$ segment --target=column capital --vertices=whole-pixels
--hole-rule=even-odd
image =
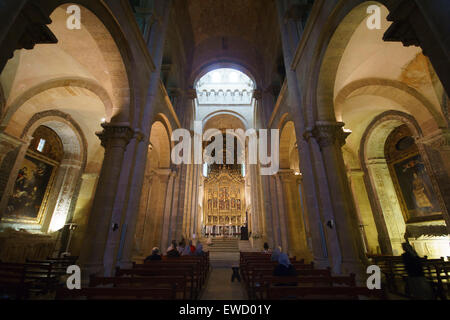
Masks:
[[[450,150],[450,129],[446,128],[437,131],[425,137],[421,138],[416,141],[417,143],[422,144],[432,149],[439,150]]]
[[[292,180],[293,181],[296,176],[294,173],[294,171],[290,169],[281,169],[283,170],[279,170],[278,173],[279,176],[282,181],[285,182]]]
[[[197,90],[193,88],[190,88],[186,90],[186,98],[192,100],[198,99],[197,98]]]
[[[116,124],[104,123],[100,125],[103,127],[103,131],[95,133],[101,141],[101,145],[106,148],[108,145],[112,145],[121,147],[125,148],[133,137],[135,136],[135,132],[129,125],[125,124]]]
[[[351,134],[342,130],[345,124],[341,122],[318,121],[313,128],[308,128],[303,135],[305,140],[308,141],[312,138],[316,140],[321,148],[325,148],[333,145],[337,141],[341,147],[345,145],[346,138]]]
[[[262,90],[259,88],[258,88],[254,90],[253,94],[253,98],[257,100],[261,100],[262,98],[263,90]]]

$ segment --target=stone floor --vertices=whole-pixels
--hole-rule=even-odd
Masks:
[[[235,281],[231,283],[232,269],[230,268],[215,268],[213,267],[208,277],[205,288],[202,293],[200,300],[248,300],[242,283],[235,279]]]

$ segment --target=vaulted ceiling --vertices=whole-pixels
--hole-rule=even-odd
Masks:
[[[194,52],[192,74],[197,75],[201,69],[216,62],[231,61],[241,65],[249,70],[255,78],[262,79],[273,66],[277,59],[280,51],[279,32],[275,1],[271,0],[186,0],[183,4],[189,17],[192,29]]]
[[[273,0],[188,0],[188,8],[194,33],[195,43],[197,45],[211,37],[228,37],[245,39],[249,43],[260,48],[265,45],[268,39],[266,33],[276,20],[275,14],[276,10]]]

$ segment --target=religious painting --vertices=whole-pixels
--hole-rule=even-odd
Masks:
[[[236,206],[237,210],[241,210],[241,201],[242,200],[238,199],[236,201]]]
[[[237,199],[233,198],[231,200],[231,208],[234,209],[236,208],[236,200]]]
[[[213,208],[216,209],[217,209],[218,204],[218,200],[219,199],[215,198],[213,200]]]
[[[422,218],[441,214],[438,200],[432,186],[430,178],[426,172],[425,167],[419,154],[414,156],[393,164],[393,167],[395,174],[397,189],[400,193],[408,214],[408,219]]]
[[[225,201],[224,200],[220,200],[219,203],[219,210],[225,210]]]
[[[209,199],[208,202],[208,210],[212,210],[212,199]]]
[[[19,220],[39,223],[41,208],[44,205],[47,191],[51,182],[52,175],[54,170],[54,166],[33,157],[26,155],[22,166],[16,179],[12,195],[8,202],[6,213],[7,217]]]
[[[230,210],[230,200],[226,200],[225,202],[225,206],[226,210]]]

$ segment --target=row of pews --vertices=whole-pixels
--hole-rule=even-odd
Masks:
[[[410,297],[411,293],[408,286],[408,275],[401,256],[378,256],[373,255],[368,257],[372,264],[379,266],[385,277],[388,290],[393,293],[401,296]],[[425,277],[433,288],[436,298],[443,300],[448,300],[450,297],[450,257],[445,258],[435,259],[429,259],[425,256],[422,260],[423,269]]]
[[[385,299],[383,290],[370,290],[365,287],[361,287],[357,286],[354,273],[348,276],[333,276],[330,269],[316,269],[313,263],[307,264],[302,260],[297,262],[295,258],[291,259],[292,264],[296,270],[296,276],[281,277],[272,275],[278,262],[272,262],[270,254],[250,252],[240,252],[240,268],[241,274],[249,299],[256,300],[289,300],[312,299],[330,299],[334,300],[341,299],[359,299],[363,297],[370,298]]]
[[[200,293],[205,284],[210,268],[209,252],[202,256],[162,257],[162,261],[152,261],[142,264],[133,263],[132,268],[128,269],[117,268],[114,277],[106,277],[90,276],[89,286],[80,290],[70,290],[66,288],[57,289],[56,300],[75,299],[85,299],[92,300],[99,299],[110,300],[123,299],[168,300],[193,300],[198,299]]]
[[[78,257],[72,256],[60,258],[48,258],[44,260],[31,260],[27,259],[25,263],[16,263],[0,262],[0,299],[13,299],[17,300],[28,299],[44,295],[56,290],[57,287],[60,286],[66,274],[68,266],[76,264]]]

